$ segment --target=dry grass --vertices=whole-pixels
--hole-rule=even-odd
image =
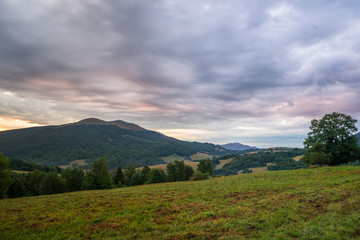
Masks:
[[[195,172],[197,168],[197,164],[198,166],[199,162],[193,162],[188,160],[184,160],[186,161],[183,161],[185,165],[191,166],[194,170]],[[157,165],[150,166],[148,167],[152,169],[155,168],[166,170],[167,164],[161,164]],[[135,168],[141,171],[142,169],[142,167],[138,167],[140,168]]]
[[[225,164],[229,163],[234,159],[232,158],[228,158],[230,159],[219,160],[220,164],[216,165],[215,169],[218,170],[218,169],[222,169]]]
[[[87,165],[86,162],[86,160],[77,160],[73,161],[66,165],[64,165],[58,166],[63,169],[70,168],[75,164],[78,166],[83,166]]]
[[[213,157],[213,155],[211,155],[204,153],[199,152],[197,153],[192,155],[189,157],[193,160],[199,160],[208,159],[206,158],[212,159]]]
[[[297,156],[293,158],[295,161],[300,161],[304,155],[299,155],[301,156]]]
[[[165,157],[162,157],[163,160],[167,163],[171,163],[175,161],[176,160],[182,161],[186,160],[186,157],[182,157],[175,154],[173,155]]]

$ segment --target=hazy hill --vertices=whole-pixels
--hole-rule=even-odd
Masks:
[[[234,150],[241,151],[251,149],[258,149],[257,147],[246,145],[239,143],[235,142],[237,143],[229,143],[221,145],[224,148],[230,150]]]
[[[56,126],[49,126],[20,129],[0,132],[0,150],[3,154],[12,158],[17,158],[38,163],[47,164],[52,166],[65,165],[77,160],[84,160],[88,163],[102,156],[106,156],[109,162],[110,167],[116,167],[120,165],[124,168],[129,162],[133,163],[137,166],[148,165],[152,165],[166,163],[160,158],[172,155],[189,156],[198,152],[208,153],[212,155],[222,155],[230,152],[217,145],[205,143],[190,142],[182,141],[164,135],[154,131],[147,130],[137,125],[118,120],[107,122],[99,119],[91,118],[74,123]]]

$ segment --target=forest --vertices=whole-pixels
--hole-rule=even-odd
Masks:
[[[1,166],[0,173],[2,174],[1,193],[1,198],[12,198],[28,196],[34,196],[48,194],[52,194],[84,190],[107,189],[155,183],[208,179],[213,173],[213,168],[211,160],[203,160],[199,161],[197,171],[194,171],[192,167],[186,165],[181,161],[177,161],[167,164],[166,171],[162,169],[152,168],[145,166],[140,170],[137,170],[133,164],[128,164],[124,170],[119,166],[116,171],[110,171],[106,157],[102,157],[96,160],[92,164],[92,168],[86,171],[79,167],[64,169],[60,169],[56,167],[50,167],[43,165],[30,163],[17,159],[10,160],[1,154],[0,157]],[[22,169],[23,171],[7,169],[9,166],[18,169]]]
[[[267,170],[271,171],[278,170],[287,170],[304,168],[308,165],[302,161],[295,161],[293,158],[297,156],[305,154],[305,149],[294,148],[296,149],[290,149],[285,151],[277,152],[271,149],[267,150],[261,150],[255,153],[247,154],[243,154],[235,155],[233,154],[217,158],[213,160],[214,164],[219,164],[219,160],[230,158],[232,158],[232,161],[224,165],[222,169],[215,170],[215,175],[221,174],[222,175],[235,175],[242,170],[246,172],[250,172],[249,168],[263,167],[267,166]],[[271,163],[271,165],[268,164]]]

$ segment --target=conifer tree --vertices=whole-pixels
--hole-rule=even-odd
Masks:
[[[121,186],[125,184],[125,179],[124,174],[120,166],[117,169],[116,173],[113,178],[113,183],[114,181],[115,186]]]

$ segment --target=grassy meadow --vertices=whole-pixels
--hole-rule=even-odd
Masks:
[[[193,181],[146,185],[108,190],[86,191],[44,196],[0,200],[0,239],[7,239],[206,239],[360,239],[360,167],[352,166],[329,167],[288,171],[264,172],[217,178],[201,181]]]

